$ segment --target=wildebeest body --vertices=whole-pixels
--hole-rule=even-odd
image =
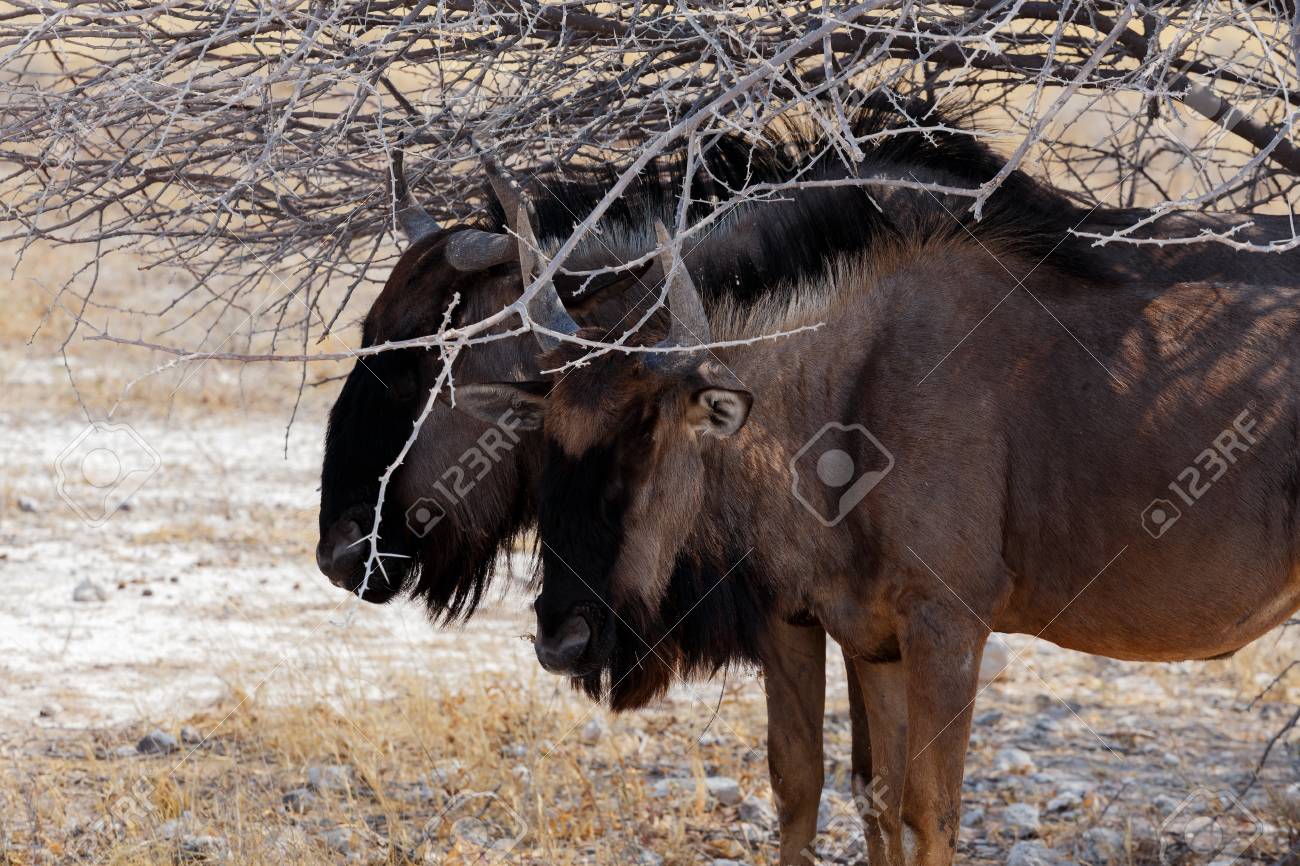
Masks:
[[[881,815],[866,815],[874,862],[946,864],[955,847],[963,759],[982,645],[991,631],[1028,632],[1076,649],[1132,660],[1202,659],[1233,651],[1283,620],[1300,602],[1296,521],[1300,423],[1295,390],[1300,322],[1300,268],[1287,284],[1291,256],[1264,282],[1143,282],[1121,268],[1079,272],[1037,262],[992,231],[983,239],[938,233],[879,245],[866,255],[844,257],[779,305],[711,310],[712,338],[727,341],[825,324],[777,342],[718,349],[665,373],[640,358],[602,359],[562,380],[544,403],[544,425],[553,445],[547,475],[579,477],[584,461],[601,452],[608,466],[584,487],[542,485],[541,538],[551,547],[537,610],[542,635],[578,614],[593,618],[593,640],[573,671],[617,705],[646,695],[627,693],[629,633],[669,636],[677,624],[664,608],[681,608],[682,573],[725,574],[742,563],[728,597],[761,598],[782,618],[811,616],[854,657],[870,720],[872,762],[895,798]],[[869,429],[851,463],[869,464],[878,441],[892,454],[887,473],[832,526],[791,494],[799,451],[828,422]],[[618,550],[586,553],[569,545],[563,527],[598,501],[619,502],[610,530]],[[1181,514],[1157,533],[1143,528],[1144,513],[1161,498]],[[704,608],[712,626],[742,636],[744,612]],[[620,623],[617,639],[595,601],[612,606]],[[689,667],[695,649],[686,643],[671,668]],[[569,346],[543,362],[554,366],[582,351]]]

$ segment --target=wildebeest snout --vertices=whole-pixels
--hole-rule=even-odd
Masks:
[[[359,581],[367,551],[366,545],[359,543],[363,537],[363,531],[355,520],[344,519],[337,522],[326,531],[319,540],[316,552],[316,559],[319,569],[333,584],[352,591]]]
[[[540,616],[537,638],[535,644],[535,652],[542,667],[549,672],[562,675],[574,675],[577,671],[577,664],[586,652],[592,636],[592,627],[581,613],[574,612],[562,621],[558,627],[548,630],[542,626]]]

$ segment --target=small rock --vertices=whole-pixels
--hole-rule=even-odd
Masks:
[[[341,853],[348,853],[355,848],[358,840],[350,828],[340,827],[322,833],[320,837],[322,842],[330,849]]]
[[[451,760],[438,763],[430,773],[430,778],[433,784],[444,787],[450,784],[454,779],[460,775],[463,769],[463,763],[458,760]]]
[[[1013,845],[1006,859],[1006,866],[1060,866],[1060,861],[1054,853],[1040,842],[1034,841],[1019,841]]]
[[[1009,805],[1003,812],[1003,817],[1007,826],[1018,837],[1034,836],[1038,833],[1040,825],[1040,817],[1038,808],[1028,803],[1019,802]]]
[[[1284,789],[1283,796],[1283,801],[1290,811],[1300,815],[1300,783],[1294,783],[1289,785]],[[1164,811],[1173,811],[1172,807]],[[1174,798],[1167,798],[1171,800]]]
[[[1035,732],[1046,735],[1057,734],[1061,732],[1063,725],[1059,720],[1044,716],[1035,720],[1034,725]]]
[[[85,579],[78,584],[74,589],[73,596],[73,601],[82,603],[101,602],[106,601],[108,596],[104,589],[90,579]]]
[[[1157,794],[1152,801],[1153,804],[1160,813],[1167,815],[1171,813],[1186,801],[1182,798],[1173,797],[1167,794]]]
[[[58,703],[52,702],[41,705],[38,715],[42,718],[53,718],[62,713],[63,709]]]
[[[963,811],[960,821],[961,826],[970,828],[977,827],[983,824],[985,819],[985,812],[983,808],[977,807]]]
[[[653,798],[661,798],[679,795],[684,792],[692,791],[695,787],[694,780],[687,778],[667,778],[656,781],[647,795]]]
[[[973,721],[976,726],[990,726],[995,724],[1002,719],[1003,715],[1002,711],[995,709],[991,709],[976,716]]]
[[[822,792],[819,805],[817,820],[817,832],[822,833],[826,832],[837,817],[846,813],[847,809],[838,793],[832,789],[826,788]]]
[[[439,799],[441,792],[423,781],[418,781],[398,795],[404,802],[416,804],[425,803]]]
[[[502,747],[501,752],[502,756],[518,759],[524,759],[528,754],[528,750],[526,746],[520,743],[511,743]]]
[[[225,840],[219,837],[203,835],[184,836],[179,843],[179,853],[182,858],[200,860],[219,859],[225,854],[227,846]]]
[[[752,795],[744,798],[739,805],[738,814],[741,821],[752,823],[767,828],[771,827],[776,821],[774,812],[766,801]]]
[[[161,837],[166,840],[172,840],[184,835],[189,828],[192,821],[192,814],[186,810],[180,817],[166,821],[159,825],[158,832]]]
[[[190,726],[183,726],[180,731],[180,736],[181,742],[187,745],[200,745],[204,742],[204,738],[198,730]]]
[[[302,814],[315,805],[319,798],[313,791],[307,788],[298,788],[283,794],[282,801],[287,812]]]
[[[1046,805],[1046,811],[1050,814],[1055,814],[1067,812],[1077,808],[1081,805],[1082,799],[1080,795],[1072,791],[1066,791],[1052,798]]]
[[[512,775],[522,783],[526,785],[530,782],[532,777],[530,768],[522,764],[517,764],[512,769]]]
[[[347,767],[340,765],[328,765],[320,767],[312,767],[308,769],[308,787],[315,791],[346,791],[350,785],[350,773]]]
[[[637,848],[633,854],[633,862],[638,866],[662,866],[663,860],[662,856],[646,848]]]
[[[1036,771],[1036,767],[1030,755],[1022,750],[1015,748],[1005,748],[998,751],[994,758],[994,769],[999,772],[1020,775],[1026,775]]]
[[[744,862],[729,859],[717,858],[712,861],[712,866],[745,866]]]
[[[137,744],[136,751],[142,754],[168,754],[179,750],[179,745],[177,739],[171,735],[157,729],[145,735]]]
[[[1101,827],[1093,827],[1084,832],[1078,854],[1086,862],[1095,866],[1105,866],[1109,864],[1126,862],[1125,841],[1123,835],[1112,829]]]
[[[739,804],[742,798],[739,784],[733,779],[726,777],[710,777],[705,780],[705,785],[708,792],[717,802],[724,806],[733,806]]]
[[[1003,676],[1010,662],[1010,656],[1005,645],[999,640],[992,640],[986,644],[981,661],[979,675],[979,685],[985,685]]]
[[[581,733],[581,737],[584,743],[591,745],[598,743],[608,732],[608,727],[602,719],[598,718],[591,718],[584,726]]]
[[[17,499],[17,504],[20,511],[26,513],[35,513],[39,511],[39,507],[35,501],[28,497],[20,495]]]

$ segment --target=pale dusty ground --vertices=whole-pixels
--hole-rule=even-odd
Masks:
[[[56,492],[53,465],[61,450],[85,428],[72,413],[4,411],[0,416],[0,464],[11,503],[0,522],[0,581],[7,599],[0,611],[0,679],[4,684],[0,723],[32,724],[42,706],[57,704],[63,709],[42,725],[83,727],[182,716],[228,693],[234,675],[243,687],[263,681],[271,691],[293,690],[295,680],[313,682],[322,668],[341,676],[364,671],[371,657],[406,659],[415,667],[435,658],[450,678],[503,669],[521,676],[535,667],[530,646],[517,638],[527,630],[519,600],[482,613],[471,629],[433,629],[414,604],[364,605],[326,583],[310,556],[315,509],[320,427],[302,423],[292,430],[288,460],[283,456],[283,419],[235,417],[186,423],[153,421],[133,427],[161,458],[160,470],[103,527],[84,526]],[[107,601],[74,602],[74,588],[89,579],[107,591]]]

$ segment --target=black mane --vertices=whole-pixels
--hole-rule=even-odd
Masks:
[[[994,250],[1080,276],[1103,277],[1109,272],[1102,257],[1069,231],[1084,220],[1103,222],[1112,212],[1103,208],[1087,209],[1018,169],[1008,175],[986,204],[981,220],[974,220],[969,196],[936,196],[922,190],[897,191],[887,203],[863,186],[805,188],[775,193],[771,200],[750,202],[732,210],[689,257],[693,277],[708,306],[726,296],[741,307],[819,276],[834,256],[870,250],[880,242],[974,236]],[[851,169],[858,178],[878,176],[971,188],[985,184],[1002,169],[1005,160],[972,134],[960,131],[970,119],[915,100],[900,108],[875,99],[858,110],[850,122],[855,136],[871,138],[862,146],[865,158]],[[775,125],[757,142],[723,134],[707,142],[692,182],[688,221],[694,223],[750,185],[847,178],[851,173],[825,136],[810,136],[792,125]],[[592,211],[618,176],[616,168],[585,168],[536,176],[530,187],[539,240],[557,242],[568,237],[578,222]],[[604,213],[601,228],[647,233],[655,217],[671,226],[686,169],[684,155],[674,153],[650,165]],[[505,221],[495,205],[491,219],[498,230]],[[917,123],[940,131],[917,131]]]

